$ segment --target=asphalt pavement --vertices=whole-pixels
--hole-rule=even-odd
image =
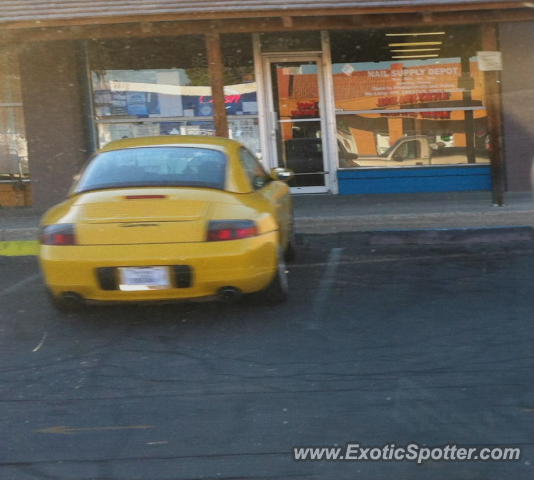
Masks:
[[[289,267],[291,296],[288,303],[271,308],[251,298],[237,305],[198,304],[134,307],[99,307],[82,314],[61,316],[47,304],[34,256],[0,257],[0,320],[0,424],[4,438],[0,452],[0,478],[8,480],[61,479],[76,480],[311,479],[324,480],[385,479],[474,480],[531,479],[533,474],[533,315],[534,259],[531,239],[513,238],[500,242],[390,243],[367,237],[363,243],[356,232],[330,235],[301,235],[298,261]],[[291,457],[294,446],[335,446],[352,442],[370,446],[416,443],[433,447],[450,443],[467,446],[514,446],[522,449],[519,462],[458,462],[430,461],[418,466],[412,462],[297,462]]]

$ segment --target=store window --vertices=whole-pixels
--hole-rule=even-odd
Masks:
[[[90,49],[91,77],[99,146],[120,138],[173,134],[180,135],[215,135],[213,100],[204,37],[199,35],[160,39],[142,39],[103,41],[93,43]],[[229,127],[229,136],[242,142],[252,150],[259,153],[258,114],[251,35],[228,35],[222,37],[222,47],[225,64],[225,96]]]
[[[484,93],[483,77],[478,68],[476,52],[479,48],[476,28],[455,28],[407,30],[379,30],[368,32],[331,32],[338,151],[340,168],[425,166],[440,165],[483,164],[489,162],[487,116],[483,103]]]
[[[255,76],[252,38],[251,34],[228,34],[221,37],[224,66],[225,101],[228,118],[229,132],[229,137],[241,142],[257,155],[261,153],[258,117],[257,86]]]
[[[210,102],[211,90],[203,36],[187,36],[171,39],[147,39],[115,40],[95,42],[90,47],[91,76],[94,106],[100,147],[113,140],[124,138],[156,135],[179,134],[214,135],[213,107]]]
[[[17,56],[14,52],[0,49],[0,181],[29,180],[28,154],[24,124],[23,109],[20,87],[20,77]]]

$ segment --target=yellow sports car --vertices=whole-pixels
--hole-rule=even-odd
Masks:
[[[68,199],[50,209],[41,219],[40,262],[52,303],[59,309],[71,309],[87,303],[108,302],[140,302],[144,301],[217,298],[228,301],[244,294],[263,291],[268,302],[284,301],[287,295],[286,262],[294,253],[292,207],[287,182],[293,175],[289,170],[278,168],[267,174],[255,156],[238,142],[223,138],[200,136],[162,136],[118,140],[108,144],[92,157],[72,187]]]

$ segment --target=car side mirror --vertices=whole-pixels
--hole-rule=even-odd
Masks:
[[[272,179],[287,182],[291,180],[294,176],[294,174],[291,170],[279,167],[275,168],[273,168],[270,173]]]

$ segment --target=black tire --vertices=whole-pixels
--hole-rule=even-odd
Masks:
[[[291,230],[286,248],[284,252],[284,259],[286,263],[289,263],[294,262],[297,256],[296,249],[296,240],[293,228],[291,228]]]
[[[55,296],[49,291],[47,291],[47,295],[50,303],[54,308],[57,311],[64,314],[68,313],[72,313],[81,311],[84,307],[83,303],[78,301],[70,300]]]
[[[284,255],[279,255],[279,258],[276,272],[270,284],[263,292],[263,297],[268,304],[277,304],[285,302],[288,297],[288,285],[286,265],[285,266]]]

